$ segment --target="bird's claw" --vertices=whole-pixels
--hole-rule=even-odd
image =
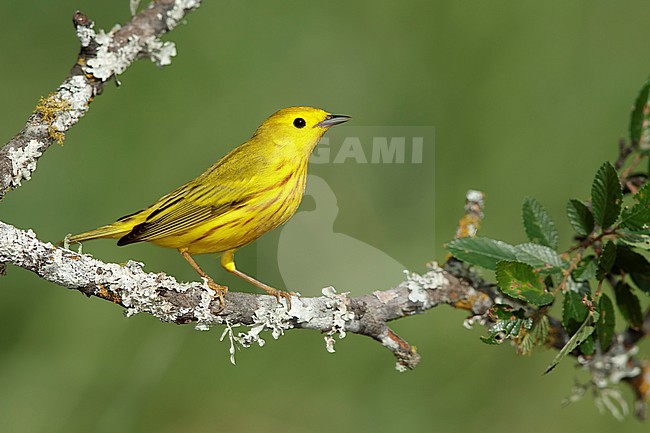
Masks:
[[[285,298],[287,302],[287,310],[291,310],[291,297],[294,296],[299,296],[297,293],[289,291],[283,291],[275,289],[270,289],[272,290],[267,290],[268,294],[275,297],[278,303],[280,303],[281,298]]]
[[[214,314],[219,314],[224,310],[225,306],[225,296],[229,290],[227,286],[220,285],[210,279],[207,282],[209,288],[215,291],[215,295],[212,297],[219,300],[220,305],[219,309]]]

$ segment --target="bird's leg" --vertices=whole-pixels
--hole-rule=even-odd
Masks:
[[[225,286],[217,284],[211,277],[202,270],[196,262],[186,250],[182,250],[178,250],[187,261],[197,272],[200,276],[206,279],[209,287],[216,292],[216,296],[219,300],[221,307],[218,311],[218,313],[224,309],[225,305],[225,301],[224,297],[229,289]]]
[[[221,259],[221,264],[223,268],[256,286],[266,291],[270,295],[275,297],[279,303],[281,297],[284,297],[287,301],[288,309],[291,309],[291,296],[298,296],[296,293],[279,290],[259,281],[252,277],[236,269],[234,258],[234,250],[223,252]]]

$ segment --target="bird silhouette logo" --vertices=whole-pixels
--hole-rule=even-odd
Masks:
[[[334,226],[339,210],[335,193],[325,180],[315,175],[308,175],[305,196],[311,196],[315,203],[315,210],[300,210],[283,228],[279,237],[277,257],[279,272],[286,286],[299,291],[304,295],[318,295],[324,286],[333,286],[341,291],[351,291],[356,294],[393,286],[403,279],[404,266],[380,249],[347,234],[334,232]]]

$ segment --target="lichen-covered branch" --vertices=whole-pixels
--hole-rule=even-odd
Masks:
[[[244,343],[258,340],[261,330],[271,329],[276,336],[291,328],[311,329],[342,336],[347,332],[362,334],[374,338],[393,352],[401,368],[413,368],[420,359],[415,349],[388,328],[387,322],[445,304],[471,310],[474,315],[484,314],[492,304],[492,299],[439,268],[434,267],[425,275],[409,274],[406,281],[395,288],[352,299],[344,293],[337,293],[332,289],[325,289],[321,298],[293,298],[290,310],[270,296],[231,292],[226,295],[226,307],[216,315],[220,307],[218,300],[212,298],[210,289],[200,283],[180,283],[168,275],[143,272],[141,263],[132,262],[122,265],[108,263],[39,241],[33,231],[24,231],[0,222],[0,262],[8,262],[34,272],[47,281],[120,304],[126,308],[127,315],[148,313],[166,322],[184,323],[195,322],[198,329],[206,329],[213,324],[244,325],[251,327],[251,331],[238,337]]]
[[[398,336],[388,326],[389,321],[420,313],[440,305],[445,304],[468,310],[474,315],[484,315],[492,304],[492,299],[435,265],[424,275],[408,274],[406,280],[395,288],[357,297],[350,297],[345,293],[338,293],[332,288],[324,289],[321,297],[293,297],[289,311],[284,299],[280,305],[274,297],[230,291],[226,296],[225,308],[219,312],[220,304],[206,285],[199,283],[182,283],[167,275],[143,272],[141,263],[131,261],[124,265],[103,262],[88,255],[81,254],[40,241],[31,230],[24,231],[0,221],[0,260],[31,271],[47,281],[119,304],[126,308],[126,314],[148,313],[163,321],[181,324],[195,322],[198,329],[206,329],[213,324],[244,325],[251,329],[246,333],[240,333],[236,338],[244,345],[260,341],[259,333],[268,328],[276,337],[291,328],[310,329],[324,332],[331,350],[334,335],[344,336],[348,332],[370,336],[389,349],[397,357],[399,369],[409,369],[416,366],[420,358],[414,347]]]
[[[56,90],[41,100],[21,131],[0,149],[0,201],[8,191],[21,185],[23,181],[29,180],[41,155],[55,142],[62,143],[66,132],[85,115],[94,97],[102,92],[105,83],[119,74],[140,57],[148,57],[158,65],[166,65],[176,53],[174,43],[160,41],[158,37],[176,27],[186,14],[199,6],[202,0],[158,0],[153,2],[124,26],[117,26],[107,33],[102,30],[95,31],[93,22],[80,12],[74,13],[73,22],[81,46],[79,55],[68,76]]]

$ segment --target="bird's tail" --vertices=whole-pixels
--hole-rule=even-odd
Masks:
[[[78,243],[90,240],[104,238],[119,238],[129,233],[133,226],[122,224],[119,222],[99,227],[99,228],[82,233],[66,237],[62,244],[65,242],[72,243]]]
[[[125,216],[119,219],[114,223],[102,226],[93,230],[74,235],[68,235],[59,245],[64,245],[72,243],[79,243],[90,240],[104,238],[120,238],[131,232],[136,225],[144,221],[148,215],[148,213],[144,211],[139,211]]]

